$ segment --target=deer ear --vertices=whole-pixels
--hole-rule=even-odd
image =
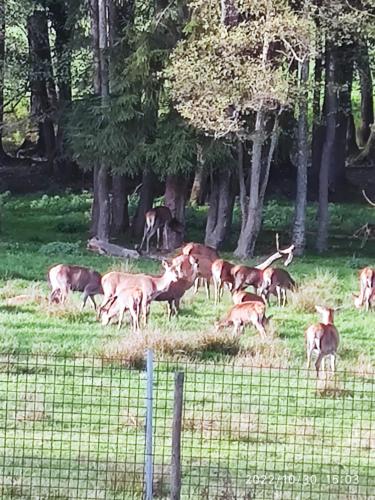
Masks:
[[[324,309],[320,306],[319,305],[315,305],[315,308],[318,313],[323,313]]]

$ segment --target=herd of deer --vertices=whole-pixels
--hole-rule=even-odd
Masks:
[[[210,284],[214,284],[214,299],[216,305],[221,299],[225,288],[230,291],[234,304],[224,318],[216,323],[217,330],[230,326],[234,326],[234,334],[242,333],[246,325],[252,324],[258,331],[262,338],[266,338],[266,328],[269,320],[266,316],[266,309],[271,294],[277,296],[278,306],[285,306],[287,298],[287,291],[296,289],[296,284],[287,271],[270,265],[275,261],[285,257],[285,267],[293,260],[294,244],[282,251],[276,238],[276,252],[262,263],[255,267],[233,264],[220,258],[215,249],[198,243],[189,243],[182,246],[181,253],[168,262],[163,260],[164,274],[157,276],[111,271],[102,276],[97,272],[84,267],[59,264],[49,269],[48,280],[52,288],[49,302],[64,303],[70,290],[83,292],[82,310],[89,298],[97,312],[97,317],[105,326],[114,318],[118,317],[118,328],[120,328],[126,311],[130,312],[133,331],[138,333],[142,317],[143,325],[147,324],[151,301],[164,301],[168,303],[168,318],[178,314],[181,299],[187,290],[194,286],[195,294],[203,281],[207,295],[210,299]],[[335,368],[335,358],[339,342],[339,335],[334,323],[334,308],[316,306],[316,310],[321,316],[321,322],[310,326],[305,333],[308,367],[313,353],[317,355],[315,366],[318,377],[324,359],[330,356],[332,373]],[[354,298],[356,307],[365,307],[368,311],[375,296],[375,269],[365,268],[360,272],[360,294]],[[151,236],[166,226],[159,223],[146,225],[145,234],[142,243],[147,238],[147,248]],[[97,310],[94,296],[98,294],[104,295],[103,301]],[[245,288],[254,287],[254,293],[247,292]],[[159,220],[156,215],[154,222]]]

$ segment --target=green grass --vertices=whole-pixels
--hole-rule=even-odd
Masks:
[[[115,326],[102,328],[91,309],[79,312],[80,295],[71,296],[65,308],[47,305],[46,269],[59,262],[87,265],[103,272],[113,268],[157,273],[158,263],[146,260],[127,262],[95,255],[85,250],[91,200],[88,194],[53,197],[31,196],[6,199],[3,209],[0,250],[0,436],[1,498],[142,498],[145,375],[142,371],[145,347],[152,345],[158,359],[155,386],[156,493],[165,498],[168,491],[172,408],[173,370],[181,367],[185,373],[185,399],[183,429],[183,498],[250,498],[251,491],[258,498],[330,498],[368,497],[374,487],[375,413],[373,378],[375,361],[374,333],[375,315],[354,309],[351,294],[358,289],[358,269],[373,262],[374,246],[371,242],[362,250],[358,241],[347,239],[360,225],[372,220],[373,211],[365,206],[345,205],[331,206],[332,249],[324,258],[310,253],[294,260],[289,270],[300,286],[284,309],[271,305],[273,338],[263,343],[251,328],[238,340],[230,332],[216,333],[213,324],[230,306],[229,296],[216,308],[201,290],[196,297],[188,291],[179,317],[168,323],[164,304],[153,303],[149,329],[135,337],[126,325],[120,333]],[[313,373],[306,373],[303,334],[307,326],[318,319],[313,309],[315,302],[343,306],[335,320],[341,336],[337,378],[317,383]],[[293,209],[287,202],[269,202],[265,209],[264,229],[259,246],[262,256],[273,252],[274,231],[280,231],[286,244]],[[201,240],[206,208],[188,209],[188,240]],[[315,206],[308,206],[309,239],[313,243],[316,227]],[[230,259],[240,218],[236,209],[231,240],[223,255]]]

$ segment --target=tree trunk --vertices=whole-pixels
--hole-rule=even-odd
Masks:
[[[363,42],[360,46],[360,54],[357,62],[360,80],[361,100],[361,124],[358,131],[359,146],[364,147],[370,135],[370,128],[374,121],[374,112],[373,91],[372,76],[369,55],[368,47],[366,42]]]
[[[45,154],[48,160],[49,165],[52,171],[55,152],[55,135],[53,121],[53,115],[56,98],[55,90],[53,80],[50,48],[49,41],[47,18],[44,11],[36,11],[30,15],[27,22],[29,47],[31,66],[30,82],[31,96],[31,111],[33,119],[38,123],[39,133],[38,147],[40,154]]]
[[[205,240],[205,244],[214,248],[217,249],[221,248],[227,237],[231,226],[233,202],[233,192],[231,192],[231,180],[232,174],[229,168],[216,173],[212,177],[208,214],[206,226]]]
[[[326,251],[328,247],[328,226],[329,222],[328,201],[329,177],[330,168],[335,148],[336,126],[336,117],[338,109],[338,102],[335,79],[336,69],[336,58],[333,53],[333,49],[327,48],[326,53],[326,82],[325,111],[326,119],[325,136],[323,146],[319,179],[319,200],[318,223],[318,230],[316,247],[319,253]]]
[[[99,169],[96,165],[93,170],[93,201],[91,209],[91,221],[89,233],[90,237],[95,237],[97,233],[98,228],[99,216],[99,200],[98,196],[99,190],[98,176],[99,172]]]
[[[250,199],[248,204],[247,219],[240,234],[235,254],[238,258],[244,258],[253,256],[257,237],[260,230],[261,222],[261,214],[262,206],[260,208],[259,197],[262,163],[262,148],[264,143],[265,127],[265,117],[263,111],[257,111],[255,129],[253,136],[253,146],[252,155],[251,174]]]
[[[52,24],[55,31],[56,80],[57,78],[58,96],[57,131],[56,138],[56,149],[55,176],[59,178],[68,179],[72,177],[74,171],[72,158],[68,153],[65,143],[65,134],[63,126],[63,117],[68,107],[70,106],[72,97],[71,86],[71,45],[72,30],[69,24],[67,8],[65,2],[61,0],[49,3],[49,9],[52,15]]]
[[[197,144],[197,166],[192,187],[191,191],[190,200],[191,205],[204,205],[204,194],[206,186],[207,180],[207,172],[205,171],[203,153],[201,144]]]
[[[137,238],[142,238],[143,232],[145,221],[145,214],[153,205],[153,201],[155,196],[154,191],[155,174],[149,169],[144,169],[142,177],[142,186],[140,192],[140,196],[136,212],[132,222],[132,231],[133,235]]]
[[[0,161],[6,157],[3,147],[3,143],[2,139],[3,137],[4,115],[4,80],[5,58],[5,0],[0,0]]]
[[[307,197],[307,180],[308,158],[308,91],[307,87],[309,75],[309,62],[307,58],[300,66],[300,82],[303,89],[299,106],[298,129],[298,158],[297,181],[297,186],[295,208],[293,231],[293,242],[295,246],[295,255],[303,255],[306,243],[305,224]]]
[[[313,94],[312,113],[313,117],[312,138],[312,167],[311,178],[313,190],[316,193],[318,189],[319,181],[320,162],[321,158],[324,129],[322,125],[321,98],[322,77],[323,71],[323,60],[320,51],[322,50],[318,26],[317,33],[317,50],[319,51],[319,55],[315,58],[314,75]]]
[[[126,177],[123,175],[112,175],[112,215],[111,234],[117,236],[124,232],[129,227],[128,204],[128,195],[126,189]]]
[[[239,197],[241,212],[241,232],[243,231],[247,221],[248,201],[244,170],[244,144],[238,139],[238,167],[239,189]]]
[[[180,175],[168,175],[166,179],[165,192],[165,204],[171,211],[173,217],[176,218],[185,228],[185,209],[187,190],[187,179]],[[167,243],[163,241],[163,247],[167,250],[171,250],[180,247],[184,240],[184,232],[179,233],[167,228],[168,236],[168,248],[164,247]]]

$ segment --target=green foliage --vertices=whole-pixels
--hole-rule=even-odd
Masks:
[[[51,242],[41,246],[39,252],[43,255],[49,256],[62,255],[77,255],[81,253],[81,243],[80,241],[72,243],[60,241],[54,241],[56,242]]]
[[[172,83],[172,95],[176,102],[176,106],[183,117],[196,127],[217,135],[240,134],[252,127],[249,114],[260,109],[271,111],[291,104],[296,90],[295,76],[290,70],[290,65],[298,58],[304,57],[309,51],[310,41],[310,24],[288,6],[285,0],[234,2],[236,6],[248,20],[229,28],[222,25],[220,21],[218,2],[197,0],[191,3],[194,28],[189,38],[185,41],[180,42],[171,55],[171,63],[166,72]]]

